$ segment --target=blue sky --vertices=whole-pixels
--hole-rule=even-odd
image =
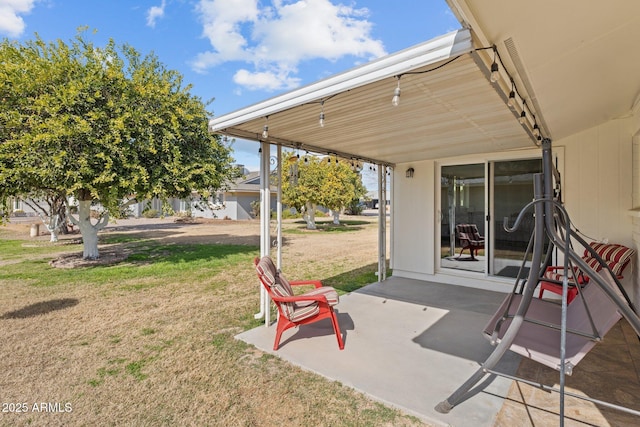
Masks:
[[[143,54],[154,52],[167,67],[182,72],[186,82],[193,85],[192,93],[204,100],[216,99],[209,107],[216,117],[356,66],[389,53],[395,52],[459,28],[459,24],[443,0],[116,0],[0,0],[0,36],[20,41],[31,39],[36,32],[45,40],[72,40],[78,27],[85,26],[98,32],[90,37],[98,45],[112,37],[117,43],[128,43]],[[233,146],[235,160],[257,171],[259,161],[256,142],[237,141]]]

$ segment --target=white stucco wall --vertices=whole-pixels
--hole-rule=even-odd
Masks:
[[[433,202],[433,194],[435,171],[434,161],[423,161],[409,164],[398,165],[394,170],[393,210],[394,234],[393,250],[394,258],[394,275],[405,277],[422,278],[418,275],[432,275],[434,271],[434,234],[435,230]],[[414,168],[414,178],[406,178],[406,170],[410,167]]]
[[[640,186],[633,180],[638,174],[639,155],[634,147],[634,118],[628,118],[614,120],[560,140],[555,143],[564,146],[566,154],[565,175],[563,193],[565,204],[574,226],[586,235],[595,240],[603,240],[624,245],[637,250],[640,245],[640,221],[631,215],[635,200],[640,200]],[[622,282],[630,297],[638,307],[640,301],[640,289],[638,285],[638,256],[625,272]]]
[[[606,239],[610,242],[631,246],[633,242],[631,230],[633,221],[628,211],[632,208],[632,139],[631,120],[627,119],[611,120],[602,125],[554,142],[555,146],[564,146],[566,156],[563,195],[566,207],[573,223],[581,232],[596,240]]]

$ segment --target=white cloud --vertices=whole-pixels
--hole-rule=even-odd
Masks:
[[[20,15],[29,13],[34,6],[35,0],[0,0],[0,34],[5,34],[11,37],[18,37],[25,31],[25,25],[24,21]]]
[[[147,14],[147,26],[151,27],[155,27],[156,21],[164,16],[166,4],[166,0],[162,0],[161,5],[159,6],[154,6],[148,9]]]
[[[367,19],[368,13],[367,9],[335,4],[330,0],[273,0],[270,6],[260,8],[258,0],[200,0],[197,8],[203,25],[203,34],[210,42],[212,50],[200,53],[192,63],[194,69],[201,72],[225,62],[239,61],[252,65],[252,70],[240,69],[233,78],[235,82],[250,89],[267,89],[272,90],[295,87],[301,80],[295,77],[299,62],[319,58],[333,61],[349,55],[368,59],[382,56],[386,53],[381,41],[370,37],[372,25]]]
[[[300,85],[300,78],[290,77],[289,72],[283,71],[278,72],[270,71],[258,71],[252,72],[245,69],[239,69],[233,77],[233,81],[237,84],[251,90],[265,89],[266,90],[291,89]]]

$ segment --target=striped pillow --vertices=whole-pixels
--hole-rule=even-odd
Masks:
[[[591,242],[590,247],[605,261],[607,265],[616,276],[620,276],[636,251],[619,244],[608,244]],[[595,271],[600,271],[602,267],[596,258],[592,257],[588,250],[585,250],[583,258]]]
[[[291,313],[286,317],[293,322],[299,322],[305,319],[316,315],[319,311],[319,306],[317,302],[312,302],[312,304],[306,305],[301,305],[295,304],[295,306]]]

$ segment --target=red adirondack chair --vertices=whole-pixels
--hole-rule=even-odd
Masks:
[[[278,349],[282,333],[287,329],[301,325],[313,323],[326,318],[330,318],[341,351],[345,347],[334,307],[339,301],[338,295],[334,288],[327,286],[323,286],[319,280],[297,281],[288,281],[276,267],[270,257],[266,256],[261,258],[255,257],[254,264],[260,281],[277,307],[279,313],[276,331],[276,335],[273,350]],[[313,285],[315,289],[300,295],[294,295],[292,286],[298,285]]]

